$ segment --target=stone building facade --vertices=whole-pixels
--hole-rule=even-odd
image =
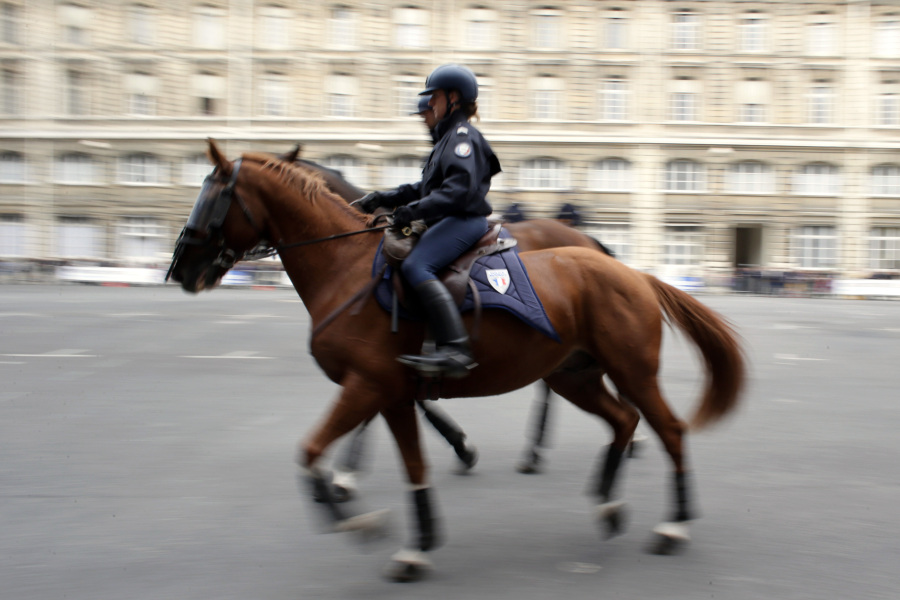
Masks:
[[[436,65],[454,61],[471,66],[481,81],[480,126],[505,166],[490,195],[497,211],[515,201],[533,216],[550,216],[564,201],[579,205],[592,229],[634,267],[674,275],[728,274],[741,267],[822,271],[848,276],[900,272],[900,1],[777,1],[549,0],[436,1],[178,0],[101,1],[11,0],[0,4],[0,258],[131,263],[164,262],[209,167],[203,156],[207,136],[217,139],[231,157],[250,150],[282,152],[301,142],[305,157],[339,168],[360,187],[381,188],[416,179],[421,159],[431,147],[421,122],[408,115],[426,75]]]

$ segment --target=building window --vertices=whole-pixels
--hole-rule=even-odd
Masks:
[[[563,87],[563,79],[549,75],[530,78],[531,97],[530,118],[540,120],[555,120],[559,118]]]
[[[900,269],[900,227],[874,227],[870,230],[869,243],[869,256],[870,268],[877,271],[888,270],[896,270]]]
[[[4,2],[0,8],[0,19],[3,19],[0,23],[0,34],[2,43],[13,45],[21,44],[20,30],[21,32],[21,21],[20,8],[18,5],[8,2]]]
[[[662,261],[663,265],[671,267],[695,267],[700,266],[704,252],[702,229],[696,225],[670,225],[665,226]]]
[[[421,77],[410,75],[404,75],[394,79],[394,115],[400,117],[404,117],[416,112],[419,99],[418,93],[422,88],[422,81]],[[480,109],[480,98],[479,100],[479,111]]]
[[[480,7],[465,10],[463,15],[464,23],[464,34],[463,36],[465,48],[481,50],[488,49],[492,49],[496,47],[496,26],[497,18],[496,11],[486,8]]]
[[[364,164],[354,157],[342,155],[336,155],[325,158],[322,162],[322,164],[341,173],[344,178],[356,186],[365,189],[369,187],[369,179],[367,170]],[[415,180],[421,179],[421,171],[419,177]]]
[[[194,75],[193,90],[194,95],[197,100],[197,109],[200,115],[205,116],[214,116],[220,114],[224,107],[223,106],[227,93],[227,86],[225,77],[206,72]]]
[[[824,56],[836,54],[836,26],[833,15],[826,13],[821,13],[812,16],[807,25],[807,54],[815,56]]]
[[[156,114],[156,100],[159,90],[156,77],[152,75],[144,73],[133,73],[126,76],[126,81],[125,83],[128,95],[127,108],[128,114],[139,116],[152,116]]]
[[[871,171],[870,184],[871,194],[877,196],[900,196],[900,166],[892,164],[880,165],[873,167]]]
[[[878,21],[875,33],[875,56],[893,58],[900,56],[900,17],[894,14],[887,14]]]
[[[726,188],[730,193],[753,194],[769,194],[774,193],[774,180],[773,173],[770,167],[764,163],[753,161],[745,161],[730,165],[727,177]]]
[[[426,48],[428,41],[428,28],[429,12],[420,8],[410,7],[398,8],[393,10],[394,26],[394,41],[396,46],[400,48]]]
[[[67,153],[57,158],[55,166],[54,178],[57,183],[68,184],[88,185],[97,183],[98,177],[98,169],[94,161],[91,156],[83,153]]]
[[[213,168],[207,156],[203,154],[198,154],[193,156],[185,158],[182,163],[181,174],[181,183],[188,186],[197,187],[201,186],[206,176],[210,174]]]
[[[626,12],[620,9],[613,9],[606,12],[602,27],[603,48],[611,50],[627,49],[627,34],[628,24]]]
[[[681,159],[671,161],[666,165],[664,189],[670,192],[700,192],[705,190],[705,169],[703,165],[694,161],[688,160]]]
[[[331,117],[346,118],[350,118],[355,116],[355,102],[358,92],[358,86],[356,78],[350,75],[337,74],[328,76],[325,89],[327,100],[326,114]]]
[[[612,76],[603,80],[602,84],[600,104],[601,120],[616,121],[623,121],[627,119],[628,99],[628,92],[626,80],[620,76]]]
[[[0,154],[0,183],[5,184],[22,184],[26,182],[26,170],[24,157],[21,153],[15,152],[4,152]]]
[[[91,9],[73,4],[63,4],[58,7],[59,11],[59,22],[62,27],[62,41],[67,44],[82,46],[87,45],[90,41],[89,34],[89,30],[92,20]]]
[[[630,226],[626,223],[592,223],[586,231],[587,234],[602,242],[605,246],[613,252],[617,260],[627,264],[631,261],[632,248],[631,233]]]
[[[815,82],[808,95],[808,115],[809,123],[820,125],[832,123],[834,118],[834,93],[832,85],[828,82],[823,80]]]
[[[289,90],[290,88],[287,76],[282,73],[264,73],[260,87],[260,93],[261,115],[271,117],[283,117],[288,115],[288,100],[290,96]]]
[[[134,44],[143,45],[150,45],[155,43],[157,15],[154,9],[144,5],[137,4],[130,7],[127,14],[127,29],[129,37],[129,41]]]
[[[679,77],[672,82],[672,91],[670,95],[670,119],[674,121],[698,121],[699,105],[700,89],[699,84],[696,80],[686,77]]]
[[[562,161],[546,158],[526,160],[521,166],[519,179],[520,187],[527,189],[566,189],[568,185],[568,170]]]
[[[830,269],[836,267],[838,241],[835,226],[802,226],[795,230],[792,237],[792,257],[795,264],[798,268],[811,269]]]
[[[13,68],[4,68],[2,71],[2,90],[0,90],[0,110],[3,114],[13,116],[19,115],[21,110],[20,95],[23,89],[22,78],[18,70]]]
[[[628,161],[620,158],[607,158],[593,164],[589,172],[588,185],[590,189],[613,192],[626,192],[631,191],[633,186],[632,182],[631,165]]]
[[[142,153],[127,155],[119,163],[119,182],[127,184],[156,185],[168,183],[168,165],[160,160],[154,155]]]
[[[2,213],[0,216],[0,256],[5,257],[26,257],[27,227],[22,215]]]
[[[419,182],[422,178],[422,163],[420,159],[416,157],[397,157],[388,160],[384,163],[381,176],[381,187],[386,188],[394,188],[403,184]]]
[[[759,13],[753,12],[748,12],[741,17],[739,25],[739,49],[743,52],[763,52],[766,48],[766,32],[767,20],[765,16]]]
[[[696,12],[688,10],[676,11],[672,16],[671,43],[671,47],[676,50],[700,50],[700,17]]]
[[[89,88],[88,83],[88,76],[81,71],[70,69],[65,73],[64,108],[64,112],[69,115],[76,116],[88,115],[89,107],[88,93]]]
[[[357,36],[356,15],[352,9],[346,6],[336,6],[331,8],[328,23],[328,43],[331,48],[355,48]]]
[[[225,49],[225,40],[226,14],[224,10],[209,6],[204,6],[196,9],[193,15],[193,43],[195,47],[207,49]]]
[[[840,175],[836,166],[822,163],[815,163],[802,166],[794,175],[794,193],[801,195],[833,196],[840,194]]]
[[[745,123],[762,123],[767,121],[767,107],[770,102],[769,82],[751,78],[739,82],[735,92],[738,106],[738,122]]]
[[[259,36],[259,46],[268,49],[285,49],[289,47],[291,41],[289,33],[289,27],[291,23],[291,12],[286,8],[271,5],[262,7],[260,11]]]
[[[478,97],[477,101],[479,117],[483,119],[496,118],[493,100],[494,88],[494,82],[493,78],[486,74],[476,73],[476,77],[478,84]]]
[[[102,227],[86,217],[76,216],[61,216],[57,222],[56,241],[58,257],[66,259],[91,259],[104,258],[106,254],[104,250],[105,245],[104,232]]]
[[[893,91],[887,91],[880,93],[877,99],[877,124],[880,126],[895,126],[900,125],[900,94]],[[897,87],[895,82],[890,82],[889,88],[893,88]]]
[[[563,26],[562,11],[548,8],[532,12],[531,16],[532,24],[532,36],[534,48],[551,50],[562,48]]]
[[[157,260],[166,255],[167,245],[167,237],[165,228],[157,219],[146,217],[124,217],[118,226],[118,253],[123,259],[143,262]]]

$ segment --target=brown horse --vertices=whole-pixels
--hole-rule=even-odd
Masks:
[[[382,236],[367,226],[369,220],[328,190],[320,178],[269,155],[247,154],[240,161],[229,162],[210,140],[210,156],[215,168],[203,187],[175,251],[170,273],[189,293],[214,288],[234,262],[261,242],[277,249],[291,281],[308,310],[316,334],[310,341],[311,353],[327,377],[342,387],[328,414],[300,446],[297,457],[304,477],[316,493],[328,500],[330,493],[318,465],[323,453],[336,440],[379,412],[386,419],[404,461],[416,515],[415,546],[394,555],[392,577],[412,578],[431,563],[426,554],[440,542],[419,438],[414,401],[422,387],[415,373],[394,360],[398,355],[419,351],[426,333],[423,322],[401,321],[398,334],[390,331],[390,316],[370,297],[355,311],[336,312],[370,280],[373,256]],[[601,416],[613,425],[614,436],[596,492],[600,516],[615,515],[620,504],[612,495],[618,463],[638,421],[632,410],[609,410],[626,404],[612,401],[601,377],[607,372],[622,396],[639,409],[661,440],[673,463],[675,501],[671,517],[654,529],[660,552],[688,539],[687,522],[692,518],[683,440],[687,426],[672,413],[661,394],[657,379],[664,313],[693,340],[705,360],[706,386],[692,422],[697,427],[712,423],[732,411],[738,402],[744,375],[743,355],[733,331],[718,315],[688,295],[599,252],[579,247],[522,253],[521,258],[560,341],[554,341],[502,310],[485,310],[473,348],[479,366],[466,378],[441,382],[442,398],[501,395],[543,378],[555,392],[589,413]],[[339,505],[325,501],[336,531],[365,529],[373,523],[372,515],[347,516]],[[529,348],[527,353],[511,355],[509,348]],[[329,326],[316,331],[316,326],[331,318]]]
[[[522,252],[570,246],[600,250],[612,256],[612,252],[600,242],[573,227],[551,219],[535,219],[503,224],[516,240],[518,250]],[[529,438],[521,459],[515,468],[520,472],[528,474],[539,473],[543,461],[542,449],[545,445],[545,436],[550,407],[551,391],[544,381],[537,383],[538,395],[534,410],[534,433]],[[459,460],[463,471],[473,468],[478,458],[477,448],[470,443],[461,427],[444,411],[423,400],[418,403],[426,419],[453,448]],[[337,501],[349,500],[357,491],[356,478],[369,423],[364,423],[352,435],[346,450],[334,465],[333,490]],[[279,155],[280,159],[294,162],[299,167],[311,170],[321,175],[329,189],[349,203],[362,198],[366,192],[346,179],[341,172],[310,160],[297,157],[302,147],[298,144],[291,152]],[[603,400],[613,402],[617,399],[611,394]],[[620,410],[633,410],[632,406],[625,404]],[[634,441],[629,448],[634,449]]]

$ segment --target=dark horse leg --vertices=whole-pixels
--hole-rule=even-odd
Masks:
[[[544,448],[547,421],[549,416],[551,393],[549,385],[543,381],[536,383],[537,397],[533,411],[534,433],[524,451],[522,458],[516,467],[517,471],[524,474],[534,474],[540,472],[540,463],[544,460],[539,450]]]
[[[469,470],[476,464],[478,456],[474,446],[466,444],[466,435],[459,425],[445,412],[429,401],[419,401],[418,404],[427,420],[444,438],[453,448],[463,466],[464,470]]]
[[[427,471],[419,438],[418,423],[414,407],[410,404],[402,403],[382,412],[395,439],[402,458],[410,485],[410,494],[413,518],[416,525],[415,534],[409,546],[394,554],[386,571],[387,576],[396,581],[411,581],[420,577],[433,566],[426,553],[440,545],[439,522],[433,506],[433,495],[427,480]]]
[[[614,500],[613,492],[622,457],[630,441],[639,420],[638,412],[630,404],[618,401],[610,392],[603,381],[603,371],[593,364],[587,368],[576,371],[559,371],[549,376],[546,380],[552,390],[585,411],[598,416],[605,420],[613,430],[613,441],[607,449],[605,457],[597,477],[593,492],[597,499],[597,518],[604,524],[606,536],[611,537],[622,532],[624,525],[624,502]]]

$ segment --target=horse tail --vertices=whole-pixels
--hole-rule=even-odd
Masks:
[[[659,303],[670,323],[674,323],[688,335],[698,347],[705,363],[707,376],[702,400],[690,422],[692,429],[700,429],[721,419],[736,407],[745,381],[745,360],[738,336],[732,327],[723,317],[688,294],[646,273],[646,279],[655,292]]]

